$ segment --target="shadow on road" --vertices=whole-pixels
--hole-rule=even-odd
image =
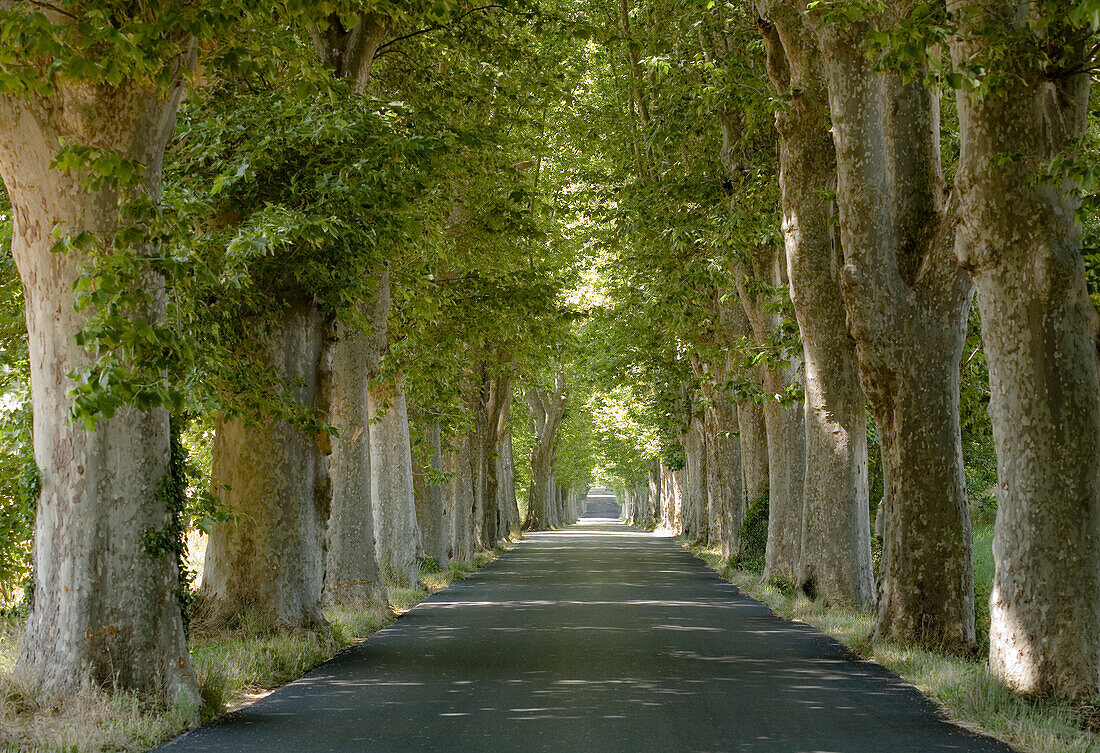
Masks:
[[[517,548],[466,580],[428,599],[395,623],[295,682],[218,723],[179,737],[162,750],[276,753],[280,751],[507,752],[559,751],[707,753],[746,751],[773,753],[962,751],[1008,753],[1010,748],[947,724],[923,695],[874,663],[853,660],[842,645],[807,625],[778,620],[762,605],[744,596],[665,537],[631,529],[615,520],[601,500],[578,525],[559,531],[530,534]]]

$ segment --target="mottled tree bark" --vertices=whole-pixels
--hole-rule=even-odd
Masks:
[[[558,522],[556,498],[554,492],[554,462],[556,455],[560,425],[563,418],[567,399],[564,376],[560,371],[555,378],[554,394],[546,395],[536,388],[529,388],[525,393],[525,399],[534,419],[536,437],[531,453],[531,484],[528,502],[527,519],[524,526],[526,530],[540,530],[556,526]]]
[[[379,564],[402,584],[413,584],[418,578],[417,552],[420,546],[420,535],[416,518],[412,471],[411,449],[406,401],[402,378],[398,376],[394,381],[385,381],[372,384],[367,392],[370,415],[371,493]]]
[[[679,532],[680,520],[680,483],[677,475],[680,471],[674,471],[663,465],[661,465],[661,481],[662,485],[661,500],[661,512],[660,527],[668,531]]]
[[[683,534],[683,520],[685,485],[685,469],[681,468],[671,472],[671,483],[673,502],[671,509],[672,516],[671,525],[671,530],[678,534]]]
[[[507,430],[505,418],[504,427],[499,435],[498,444],[497,472],[498,476],[498,508],[502,514],[501,537],[510,537],[519,533],[522,527],[518,506],[515,488],[515,479],[513,446],[511,433]]]
[[[413,455],[413,473],[415,504],[417,521],[421,534],[422,548],[424,556],[433,558],[442,568],[448,565],[450,544],[445,528],[444,493],[442,483],[433,483],[439,481],[443,469],[440,432],[440,425],[434,421],[427,429],[428,457],[428,466],[421,465]]]
[[[799,359],[793,357],[787,365],[777,364],[763,368],[764,415],[767,432],[769,496],[769,522],[764,575],[767,579],[780,576],[792,582],[796,580],[801,552],[802,519],[805,465],[805,431],[804,410],[800,404],[786,404],[786,394],[790,388],[800,386]],[[764,296],[752,291],[745,270],[741,270],[737,280],[738,292],[758,348],[769,349],[773,333],[781,326],[779,315],[766,310]],[[751,277],[774,286],[787,284],[784,256],[779,249],[764,247],[759,249],[752,263]]]
[[[145,166],[144,189],[154,201],[159,198],[164,147],[174,127],[181,86],[172,86],[164,100],[153,90],[127,81],[117,86],[76,86],[58,80],[51,98],[0,96],[0,170],[13,207],[12,251],[25,293],[35,460],[40,476],[34,547],[35,596],[22,641],[19,662],[22,671],[48,693],[69,694],[88,682],[136,690],[200,706],[199,694],[184,637],[179,604],[174,594],[179,577],[172,552],[145,553],[141,541],[144,532],[163,530],[170,520],[166,502],[158,493],[166,477],[169,454],[169,425],[167,411],[123,408],[88,432],[71,419],[70,372],[90,363],[90,355],[73,338],[85,326],[89,312],[75,312],[73,285],[89,261],[82,252],[54,253],[54,227],[93,233],[100,242],[111,243],[118,228],[119,194],[109,187],[94,192],[84,187],[84,171],[62,172],[49,167],[63,141],[111,150]],[[163,317],[163,281],[150,273],[137,282],[155,301],[145,315],[153,324]]]
[[[707,476],[706,459],[706,443],[704,421],[700,414],[692,418],[688,431],[684,436],[684,444],[686,460],[685,473],[686,486],[683,507],[683,533],[688,539],[704,543],[708,540],[709,533],[707,529],[708,515],[708,495],[706,485]]]
[[[324,28],[315,27],[310,30],[315,49],[322,62],[338,77],[350,81],[356,93],[365,94],[373,62],[384,38],[396,28],[396,22],[378,13],[360,13],[350,19],[335,13],[330,17]],[[345,20],[353,20],[350,28],[344,26]]]
[[[740,400],[737,405],[738,430],[740,441],[744,495],[745,506],[767,495],[769,487],[767,440],[766,424],[763,405],[752,400]],[[762,390],[762,379],[760,385]]]
[[[1070,182],[1037,178],[1085,130],[1090,76],[1084,71],[1055,79],[1031,63],[1033,43],[1066,56],[1055,63],[1071,70],[1081,62],[1085,47],[1068,41],[1072,31],[1055,23],[1049,38],[1039,39],[1026,27],[1035,9],[1023,3],[1009,1],[980,6],[960,1],[964,26],[952,45],[956,61],[983,60],[1006,39],[1019,40],[1020,50],[1009,49],[1003,72],[990,73],[979,97],[969,90],[958,93],[962,148],[958,179],[963,221],[957,256],[977,284],[984,350],[990,372],[990,413],[998,459],[998,503],[994,545],[996,571],[990,603],[990,667],[1012,686],[1026,693],[1053,693],[1082,700],[1100,693],[1100,381],[1097,366],[1097,315],[1089,299],[1082,260],[1080,231]],[[996,159],[1005,154],[1020,155],[1017,161]]]
[[[387,596],[378,569],[372,480],[368,382],[378,374],[379,362],[386,345],[390,304],[389,271],[383,268],[366,316],[374,324],[372,333],[352,333],[338,321],[338,338],[331,351],[331,420],[338,433],[329,459],[331,492],[326,539],[324,598],[325,603],[361,603],[372,600],[386,604]],[[365,95],[374,59],[385,37],[395,29],[396,22],[380,14],[362,13],[351,16],[332,14],[324,25],[309,29],[317,56],[335,77],[349,81],[356,95]]]
[[[841,276],[843,297],[860,364],[860,378],[882,438],[886,507],[876,635],[966,651],[974,642],[973,580],[970,525],[964,484],[959,426],[959,365],[970,298],[970,283],[953,258],[953,219],[945,197],[939,151],[939,110],[937,94],[925,86],[921,75],[905,83],[897,73],[875,73],[863,46],[867,28],[862,22],[844,26],[826,24],[812,11],[807,17],[819,45],[828,88],[833,140],[837,155],[840,232],[846,261]]]
[[[652,517],[651,508],[651,502],[649,490],[647,482],[635,484],[632,496],[633,502],[630,521],[631,524],[640,524]]]
[[[663,496],[661,470],[661,464],[659,459],[653,459],[651,463],[648,475],[649,495],[649,500],[648,516],[642,521],[647,523],[651,522],[656,523],[660,521]]]
[[[734,403],[726,396],[722,387],[726,379],[726,370],[707,370],[711,383],[704,383],[704,394],[708,400],[705,410],[706,463],[708,506],[712,517],[710,531],[710,544],[718,546],[722,557],[727,560],[736,557],[740,550],[739,532],[744,510],[743,498],[740,443],[737,434],[737,411]]]
[[[454,452],[448,454],[447,471],[452,474],[448,482],[448,494],[452,532],[452,555],[454,559],[466,561],[471,559],[476,552],[473,524],[474,500],[471,456],[468,436],[464,435],[455,439],[456,447]]]
[[[383,274],[365,315],[374,325],[371,333],[354,332],[337,322],[337,338],[330,348],[331,366],[328,419],[338,433],[331,441],[331,454],[328,461],[330,488],[329,512],[327,521],[323,602],[327,604],[342,603],[358,604],[371,603],[386,604],[388,600],[385,586],[378,570],[371,491],[371,471],[368,387],[371,377],[377,373],[382,352],[385,348],[390,299],[388,273]]]
[[[202,619],[216,623],[237,622],[249,611],[274,626],[310,628],[327,625],[320,610],[323,573],[323,510],[328,498],[323,454],[316,439],[284,420],[266,418],[258,422],[221,418],[217,424],[212,463],[212,487],[235,517],[213,526],[207,546],[200,598]],[[319,394],[321,356],[324,345],[324,318],[311,304],[300,304],[284,312],[270,326],[263,343],[265,363],[301,405],[316,406]]]
[[[774,24],[763,27],[773,84],[786,98],[787,106],[776,114],[776,127],[781,136],[779,180],[782,194],[783,227],[791,298],[802,340],[805,378],[806,471],[804,481],[801,550],[796,586],[828,601],[860,608],[874,605],[875,595],[871,564],[865,406],[860,386],[855,345],[848,332],[839,281],[840,257],[830,220],[832,207],[821,199],[835,186],[836,168],[835,153],[827,122],[827,92],[815,39],[797,10],[781,3],[770,3],[767,11]]]
[[[482,516],[482,527],[484,542],[487,549],[491,549],[507,536],[506,513],[502,503],[499,469],[499,446],[504,427],[503,423],[510,408],[512,389],[510,380],[505,376],[499,375],[487,378],[487,394],[482,409],[484,413],[484,445],[486,484],[484,492]]]

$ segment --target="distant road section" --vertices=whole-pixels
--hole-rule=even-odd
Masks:
[[[621,513],[621,506],[617,501],[613,490],[600,487],[591,488],[587,495],[582,518],[605,518],[618,519]]]

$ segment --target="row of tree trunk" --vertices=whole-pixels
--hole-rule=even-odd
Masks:
[[[888,2],[876,17],[840,23],[804,0],[758,0],[770,80],[784,101],[774,120],[779,137],[783,246],[758,248],[734,270],[741,312],[725,311],[722,327],[774,356],[780,322],[769,287],[788,289],[802,347],[755,366],[763,404],[770,511],[765,576],[780,576],[832,603],[877,608],[876,635],[964,652],[976,645],[972,543],[959,425],[959,369],[969,309],[976,288],[991,382],[990,412],[998,461],[998,509],[994,545],[996,572],[991,600],[990,665],[995,672],[1021,691],[1087,698],[1100,691],[1100,384],[1097,360],[1097,315],[1086,288],[1075,194],[1070,176],[1045,174],[1085,130],[1088,98],[1087,47],[1069,19],[1040,19],[1043,9],[1011,2],[962,4],[948,46],[957,67],[1002,58],[1011,70],[956,93],[962,149],[953,186],[946,184],[940,149],[940,90],[921,66],[907,73],[877,69],[867,52],[869,34],[907,17],[912,4]],[[640,483],[628,491],[629,512],[736,554],[735,511],[761,491],[762,457],[753,418],[743,400],[714,392],[724,376],[706,363],[696,365],[697,403],[683,417],[684,468],[662,470],[653,494]],[[883,548],[877,585],[871,567],[867,453],[867,408],[881,440],[885,489],[878,516]],[[725,144],[755,151],[735,111],[716,114]],[[735,185],[743,180],[752,157],[724,147],[722,158]],[[710,59],[722,61],[725,41],[700,34]],[[1037,49],[1058,49],[1059,62],[1042,67],[1030,63]],[[729,483],[739,469],[742,484]]]
[[[782,141],[780,180],[790,281],[807,359],[807,449],[822,482],[829,482],[827,463],[848,467],[849,485],[834,473],[830,490],[850,490],[819,509],[835,516],[865,491],[865,461],[839,463],[841,444],[812,439],[808,431],[815,409],[836,418],[833,439],[846,438],[849,457],[864,451],[862,405],[854,388],[856,370],[882,439],[885,489],[877,634],[963,649],[974,643],[974,603],[971,540],[959,429],[959,365],[973,287],[977,288],[991,387],[990,413],[998,459],[999,493],[994,549],[996,573],[991,601],[990,663],[993,670],[1022,691],[1088,697],[1100,688],[1100,468],[1100,382],[1097,377],[1096,316],[1086,291],[1074,197],[1065,178],[1040,179],[1038,171],[1084,131],[1089,76],[1073,65],[1074,42],[1061,47],[1068,73],[1051,79],[1027,64],[1032,19],[1011,3],[975,4],[964,11],[950,45],[957,66],[998,53],[1005,36],[1020,45],[1011,76],[957,92],[962,151],[952,194],[946,190],[940,151],[939,91],[923,76],[875,70],[864,49],[873,24],[888,26],[908,13],[905,3],[887,3],[883,17],[845,25],[830,22],[798,0],[762,3],[772,81],[793,103],[776,118]],[[829,227],[819,196],[835,184],[840,238]],[[830,536],[836,546],[854,544],[863,568],[863,500],[854,518],[862,538],[856,543]],[[806,527],[828,535],[824,518],[807,505]],[[1056,25],[1051,34],[1073,38],[1072,27]],[[809,383],[821,373],[832,393]]]

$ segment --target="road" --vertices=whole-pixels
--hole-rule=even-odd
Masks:
[[[579,524],[560,531],[533,534],[494,563],[417,606],[401,619],[289,685],[214,724],[190,732],[159,748],[167,753],[207,751],[277,753],[284,751],[376,753],[465,752],[721,753],[885,753],[951,751],[1010,753],[1009,747],[946,723],[922,694],[876,664],[851,659],[842,645],[807,625],[779,620],[665,537],[634,531],[612,518],[618,508],[606,499],[594,499]]]

